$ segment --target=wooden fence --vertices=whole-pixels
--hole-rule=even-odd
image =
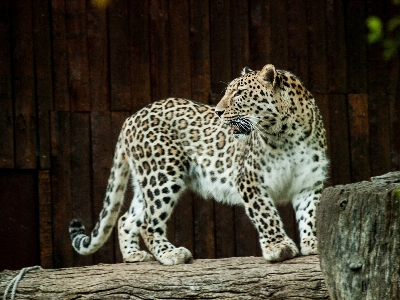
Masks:
[[[329,139],[329,155],[331,159],[331,175],[328,186],[364,180],[400,168],[400,134],[399,60],[383,61],[381,46],[367,44],[365,21],[368,15],[377,15],[386,20],[400,12],[389,0],[320,0],[316,1],[286,0],[274,1],[248,0],[189,1],[181,0],[112,0],[106,9],[97,8],[91,1],[73,0],[1,0],[0,5],[0,151],[0,203],[3,215],[0,219],[1,268],[18,268],[39,263],[44,267],[64,267],[121,261],[116,235],[96,254],[84,258],[75,254],[70,244],[68,224],[72,217],[81,218],[90,230],[101,209],[117,136],[124,119],[132,113],[150,102],[168,96],[180,96],[215,105],[228,82],[237,76],[244,65],[259,70],[265,63],[273,63],[277,68],[290,70],[300,77],[316,98],[324,117]],[[256,233],[241,208],[234,208],[203,200],[189,193],[176,209],[169,223],[169,235],[173,243],[188,247],[197,258],[260,255]],[[280,208],[289,234],[293,237],[298,236],[291,206]]]

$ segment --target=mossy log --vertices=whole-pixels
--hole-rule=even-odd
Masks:
[[[196,260],[191,264],[172,266],[163,266],[156,262],[148,262],[133,264],[100,265],[60,269],[32,270],[23,277],[17,288],[16,299],[328,299],[328,292],[324,283],[317,256],[300,257],[280,263],[270,264],[260,257],[252,257],[200,260]],[[0,295],[2,295],[8,282],[19,272],[16,271],[5,271],[0,274]]]
[[[400,171],[372,178],[372,182],[363,182],[324,189],[317,212],[317,232],[319,240],[319,250],[322,270],[330,295],[334,299],[372,299],[400,299]]]

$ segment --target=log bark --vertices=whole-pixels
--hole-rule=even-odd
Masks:
[[[328,188],[323,192],[317,213],[317,232],[319,239],[319,250],[322,270],[330,295],[334,299],[400,299],[400,171],[373,178],[371,182],[364,182]]]
[[[149,262],[134,264],[115,264],[73,268],[32,270],[23,277],[17,288],[16,299],[211,299],[329,299],[328,293],[323,280],[317,255],[309,257],[300,257],[280,263],[270,264],[260,257],[252,257],[200,260],[196,260],[191,264],[172,266],[163,266],[156,262]],[[14,271],[5,271],[0,274],[0,295],[2,295],[7,285],[18,272]]]

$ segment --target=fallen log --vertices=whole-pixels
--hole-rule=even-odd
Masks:
[[[211,299],[328,299],[328,293],[323,280],[317,255],[310,257],[300,257],[280,263],[270,264],[260,257],[249,257],[218,259],[196,260],[191,264],[172,266],[163,266],[155,262],[148,262],[133,264],[114,264],[58,269],[49,269],[33,270],[27,273],[19,283],[15,299]],[[0,295],[2,295],[7,285],[19,271],[5,271],[0,274]]]
[[[317,212],[317,232],[319,240],[319,253],[323,275],[331,297],[335,299],[400,299],[400,171],[372,178],[372,182],[363,182],[324,189]]]

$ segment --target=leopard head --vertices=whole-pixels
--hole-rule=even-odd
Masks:
[[[254,130],[265,131],[265,120],[278,114],[277,105],[280,99],[279,87],[280,83],[277,71],[273,65],[268,64],[263,67],[261,71],[253,71],[247,67],[243,69],[241,77],[237,78],[230,82],[223,97],[216,107],[215,112],[223,123],[229,124],[236,138],[244,138],[250,134]]]

